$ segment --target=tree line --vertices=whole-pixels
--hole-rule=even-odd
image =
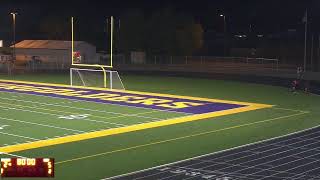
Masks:
[[[119,52],[142,51],[153,54],[172,55],[191,55],[200,50],[203,44],[203,29],[201,24],[197,23],[191,15],[180,13],[175,13],[171,8],[165,8],[152,13],[148,17],[138,9],[132,9],[120,17],[120,21],[116,21],[116,29],[117,29],[115,38]]]
[[[187,14],[175,12],[172,8],[164,8],[150,13],[146,13],[139,9],[130,9],[117,17],[115,17],[114,24],[114,49],[116,53],[128,53],[132,51],[142,51],[148,53],[166,55],[191,55],[200,50],[203,45],[203,29],[201,24],[196,22],[193,16]],[[98,47],[98,49],[108,51],[110,44],[110,20],[109,22],[109,27],[106,20],[100,21],[88,17],[87,19],[85,18],[76,18],[75,27],[75,40],[87,41]],[[39,32],[44,39],[61,40],[70,40],[70,22],[67,18],[63,18],[54,16],[45,18],[39,27]]]

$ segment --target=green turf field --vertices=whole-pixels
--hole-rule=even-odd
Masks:
[[[183,78],[152,76],[124,76],[123,79],[126,89],[138,91],[172,94],[208,98],[269,104],[276,105],[273,107],[190,122],[97,138],[16,152],[11,154],[26,157],[54,157],[56,161],[55,171],[56,179],[100,179],[147,168],[199,155],[258,141],[315,126],[320,124],[320,97],[315,95],[307,95],[303,93],[292,94],[285,88],[254,84],[216,80],[189,78]],[[12,145],[35,141],[42,139],[48,139],[111,128],[120,127],[172,118],[185,116],[187,114],[172,112],[166,112],[153,110],[102,104],[14,93],[0,92],[0,128],[0,142],[1,146],[6,145]],[[12,77],[0,76],[0,79],[9,79],[29,81],[68,84],[68,74],[36,74],[34,75],[20,75]],[[50,121],[43,122],[43,117],[49,117]],[[3,153],[0,157],[9,157],[10,155]],[[78,116],[72,120],[72,115]],[[83,118],[78,114],[87,116]]]

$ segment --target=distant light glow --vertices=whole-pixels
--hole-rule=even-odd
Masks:
[[[244,35],[240,34],[241,35],[235,35],[235,37],[242,38],[246,38],[247,36],[248,35]]]

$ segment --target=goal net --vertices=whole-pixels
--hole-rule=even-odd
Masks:
[[[110,89],[114,89],[125,90],[124,86],[119,75],[117,71],[107,70],[103,69],[99,70],[95,69],[72,68],[70,68],[70,85],[72,86],[76,86],[97,87],[101,87]]]

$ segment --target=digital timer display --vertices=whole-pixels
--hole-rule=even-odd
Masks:
[[[1,158],[1,176],[2,178],[7,177],[54,177],[54,159],[52,158]]]

